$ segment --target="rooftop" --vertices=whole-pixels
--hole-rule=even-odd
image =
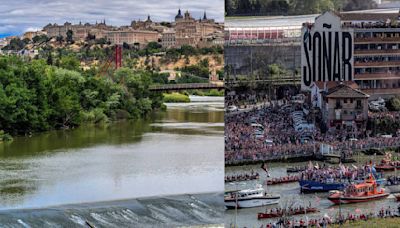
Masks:
[[[340,83],[340,84],[328,90],[327,94],[326,92],[326,97],[329,98],[367,98],[370,96],[369,95],[364,93],[357,89],[354,89],[348,85],[347,85],[344,83]]]

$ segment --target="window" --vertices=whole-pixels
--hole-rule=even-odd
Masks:
[[[357,106],[357,108],[361,108],[362,104],[361,105],[361,100],[357,100],[356,108]]]

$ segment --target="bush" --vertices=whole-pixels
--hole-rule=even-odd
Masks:
[[[222,90],[218,91],[220,90],[213,89],[204,94],[207,96],[224,96],[224,91]]]
[[[187,96],[183,94],[177,93],[172,93],[170,94],[163,94],[164,98],[164,102],[169,103],[188,103],[190,102],[190,98]]]
[[[387,105],[387,108],[391,111],[400,111],[400,97],[394,97],[390,99]]]

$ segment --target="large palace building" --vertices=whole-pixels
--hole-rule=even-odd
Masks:
[[[223,45],[223,25],[214,21],[213,19],[208,19],[205,11],[202,19],[195,20],[187,10],[183,16],[180,9],[179,9],[174,21],[170,23],[161,23],[153,22],[149,15],[145,21],[132,21],[130,26],[121,26],[119,27],[107,25],[105,20],[100,23],[91,24],[87,23],[72,24],[66,21],[63,25],[53,24],[49,24],[42,29],[46,32],[48,37],[66,37],[69,30],[72,31],[74,41],[83,41],[89,36],[95,37],[96,39],[105,38],[113,44],[139,44],[143,46],[150,42],[158,42],[165,47],[179,47],[183,45],[200,46],[211,46],[217,44]]]
[[[301,56],[302,90],[309,90],[312,82],[319,81],[352,81],[356,82],[360,90],[369,95],[372,100],[378,97],[387,97],[400,94],[400,30],[399,13],[339,13],[327,12],[315,18],[315,23],[304,23],[302,29]]]

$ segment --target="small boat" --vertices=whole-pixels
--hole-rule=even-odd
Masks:
[[[286,172],[287,170],[287,173],[301,172],[306,170],[307,168],[306,166],[302,167],[299,166],[295,167],[287,167]]]
[[[272,218],[281,217],[284,215],[290,216],[295,215],[306,214],[319,212],[320,211],[316,208],[309,207],[307,208],[295,209],[291,209],[287,210],[281,209],[278,211],[272,211],[264,213],[258,213],[258,219],[263,219]]]
[[[307,193],[316,192],[328,192],[334,190],[342,190],[346,187],[345,183],[337,182],[334,181],[330,182],[322,182],[310,180],[299,180],[299,183],[301,192]]]
[[[267,193],[262,186],[258,184],[255,189],[248,189],[236,191],[229,192],[229,194],[224,197],[225,206],[229,209],[258,207],[267,205],[278,204],[280,199],[280,195],[275,195]]]
[[[371,173],[368,178],[364,183],[358,184],[352,184],[346,187],[344,191],[332,191],[328,198],[331,201],[335,204],[345,204],[362,202],[366,202],[379,199],[385,198],[389,196],[389,193],[385,192],[383,188],[379,190],[375,179]]]
[[[399,177],[395,175],[393,176],[391,176],[387,177],[387,179],[385,187],[386,188],[391,192],[389,193],[400,193],[400,177]]]
[[[376,171],[394,171],[396,167],[397,166],[393,166],[389,164],[379,164],[381,165],[376,165],[375,167]]]
[[[225,181],[226,183],[233,182],[247,181],[254,180],[258,180],[260,176],[258,173],[253,173],[249,174],[243,174],[228,176],[225,177]]]
[[[267,185],[271,185],[282,184],[287,183],[296,182],[300,179],[299,176],[284,176],[286,177],[274,178],[273,178],[269,180],[267,180]]]
[[[385,158],[381,160],[380,164],[375,166],[376,171],[394,171],[397,167],[397,169],[400,168],[400,162],[398,161],[393,161],[392,159],[392,155],[390,153],[386,153],[385,156]]]

